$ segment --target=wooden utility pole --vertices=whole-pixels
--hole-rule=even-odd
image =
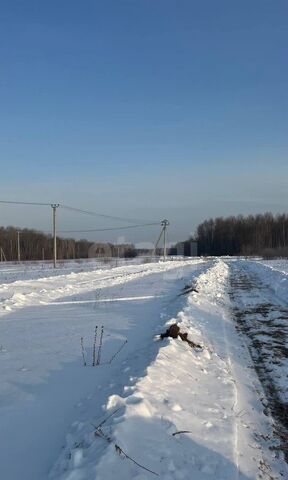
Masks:
[[[160,234],[155,245],[152,255],[154,257],[156,254],[157,256],[157,248],[160,241],[162,237],[163,231],[163,226],[160,233]]]
[[[169,221],[166,219],[164,219],[161,223],[161,224],[163,227],[163,237],[164,239],[163,244],[164,242],[163,251],[163,257],[164,261],[166,260],[167,252],[167,244],[166,231],[169,224]]]
[[[161,223],[162,228],[159,236],[154,248],[153,255],[154,257],[157,253],[157,248],[163,235],[164,240],[163,255],[163,259],[166,260],[167,246],[167,241],[166,234],[167,226],[169,225],[169,221],[166,219],[164,219]]]
[[[57,246],[56,227],[56,210],[59,206],[59,204],[51,204],[52,209],[53,225],[53,258],[54,268],[56,268],[57,264]]]

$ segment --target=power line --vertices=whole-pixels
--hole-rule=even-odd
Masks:
[[[160,224],[160,222],[153,222],[155,223],[150,223],[144,224],[134,225],[119,227],[113,227],[101,229],[97,229],[79,230],[60,230],[57,232],[62,233],[80,233],[99,232],[115,230],[121,230],[137,228],[149,226],[159,226]]]
[[[60,207],[64,209],[81,213],[93,216],[95,216],[112,219],[115,220],[124,221],[130,223],[134,223],[132,224],[139,222],[139,219],[133,219],[115,216],[113,216],[92,211],[89,211],[80,209],[73,207],[68,206],[66,205],[60,204]]]
[[[78,208],[63,204],[59,203],[56,204],[61,208],[65,210],[72,211],[87,215],[100,217],[124,222],[128,223],[132,223],[132,224],[141,222],[143,220],[122,217],[105,214],[92,211],[84,210]],[[52,202],[50,203],[38,202],[32,202],[12,201],[0,200],[1,205],[2,204],[27,205],[34,206],[52,206],[56,203]]]
[[[163,231],[166,233],[164,223],[168,221],[145,223],[137,224],[137,222],[141,222],[141,220],[129,219],[121,217],[103,214],[86,210],[82,210],[78,208],[58,203],[30,202],[12,201],[0,200],[0,204],[26,205],[33,206],[51,206],[53,214],[52,216],[53,220],[53,250],[54,268],[56,268],[57,262],[57,248],[56,225],[56,211],[58,207],[66,210],[88,215],[111,219],[119,221],[128,223],[132,223],[132,225],[120,227],[113,227],[98,229],[76,230],[64,230],[58,232],[60,233],[80,233],[99,232],[121,230],[125,230],[129,229],[160,225],[160,222],[163,227],[160,235],[160,239]],[[18,232],[18,259],[20,259],[19,234]],[[166,251],[166,244],[164,239],[164,251]],[[1,261],[3,256],[3,252],[1,248]]]
[[[28,202],[12,201],[8,201],[0,200],[0,203],[3,204],[10,204],[25,205],[42,206],[51,206],[51,203],[33,202]]]

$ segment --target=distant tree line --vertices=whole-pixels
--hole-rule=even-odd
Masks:
[[[198,251],[200,255],[250,255],[277,256],[288,256],[288,215],[284,214],[273,215],[272,213],[264,213],[266,214],[250,215],[245,217],[241,215],[224,218],[223,217],[207,220],[200,224],[197,229]]]
[[[275,215],[271,213],[259,214],[259,215],[220,217],[213,219],[206,220],[197,227],[198,255],[260,255],[268,257],[277,256],[288,256],[288,214]],[[35,230],[15,228],[16,227],[0,227],[0,259],[10,261],[18,260],[18,231],[19,233],[21,260],[51,260],[53,256],[53,241],[52,236]],[[57,255],[59,260],[114,256],[130,258],[137,256],[138,252],[132,244],[114,245],[110,243],[94,243],[85,239],[77,240],[70,238],[63,238],[57,237]]]
[[[19,235],[21,260],[51,260],[53,257],[53,240],[52,236],[32,229],[22,229],[9,226],[10,227],[0,227],[0,256],[1,260],[14,261],[18,259],[18,231]],[[90,256],[100,257],[107,256],[107,251],[110,256],[116,256],[130,258],[136,256],[137,252],[132,244],[118,245],[117,246],[108,243],[104,244],[96,244],[85,239],[77,240],[70,238],[63,238],[57,237],[57,256],[59,260],[87,258]],[[106,245],[104,249],[101,248],[95,249],[95,245]]]

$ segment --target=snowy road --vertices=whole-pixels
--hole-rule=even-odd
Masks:
[[[266,283],[271,281],[270,275],[284,275],[254,262],[236,262],[211,259],[124,266],[111,269],[71,273],[46,278],[33,272],[29,280],[29,271],[18,281],[2,283],[0,287],[0,443],[0,478],[8,480],[143,480],[157,476],[165,480],[274,480],[288,477],[287,467],[279,453],[274,421],[266,404],[263,391],[246,346],[246,332],[238,333],[234,321],[235,308],[240,312],[248,302],[260,303],[264,291],[258,284],[242,290],[241,279],[243,275],[259,279],[259,271],[266,273]],[[155,340],[155,336],[175,321],[203,349],[193,349],[179,339]],[[102,324],[104,332],[100,366],[92,367],[94,330],[97,324],[98,328],[97,346]],[[281,276],[273,294],[283,309],[286,287]],[[84,343],[84,353],[88,366],[83,366],[80,342],[82,336]],[[285,395],[285,380],[282,376],[277,385]],[[190,293],[184,293],[183,287],[191,285]]]
[[[249,262],[237,261],[230,264],[231,299],[238,331],[242,333],[249,347],[252,359],[265,393],[264,405],[271,413],[275,421],[274,429],[281,442],[281,447],[284,451],[288,462],[288,318],[287,289],[285,292],[286,277],[275,271],[268,271],[260,265]]]

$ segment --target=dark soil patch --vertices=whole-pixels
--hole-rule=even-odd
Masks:
[[[201,349],[203,348],[201,345],[197,344],[192,341],[188,339],[188,333],[183,333],[180,331],[180,327],[175,323],[176,324],[173,324],[167,329],[165,333],[161,334],[160,337],[162,339],[170,337],[175,339],[179,337],[182,341],[186,342],[193,348],[197,348]]]

